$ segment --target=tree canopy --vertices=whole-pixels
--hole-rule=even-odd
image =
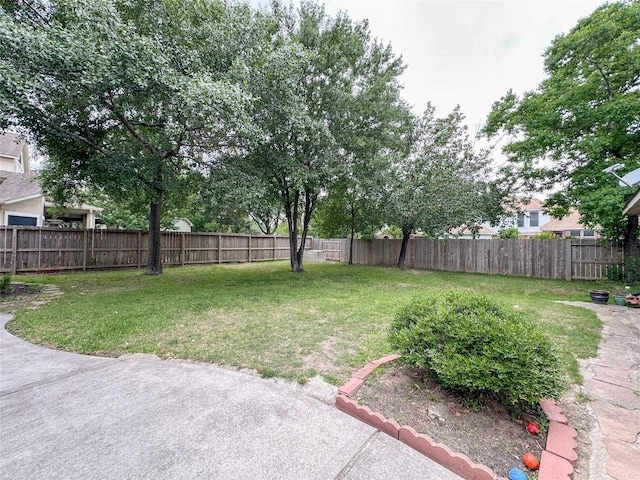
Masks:
[[[491,150],[476,150],[468,135],[463,115],[458,107],[444,118],[435,117],[435,108],[429,104],[422,117],[416,119],[409,154],[399,158],[392,164],[386,191],[386,217],[389,223],[402,228],[403,240],[397,267],[403,268],[407,244],[411,235],[418,232],[427,237],[434,238],[450,234],[455,228],[476,228],[482,221],[495,220],[502,212],[502,200],[505,194],[498,181],[490,181]]]
[[[394,56],[390,48],[372,39],[366,22],[353,22],[343,13],[334,18],[327,15],[323,7],[315,3],[303,1],[297,10],[274,2],[269,12],[271,41],[268,48],[247,73],[246,83],[255,99],[253,117],[262,137],[245,155],[235,156],[231,162],[237,171],[241,171],[263,180],[268,192],[277,194],[289,229],[292,272],[303,271],[303,252],[309,225],[320,195],[329,190],[334,183],[348,175],[350,162],[358,161],[362,169],[383,146],[384,140],[405,114],[399,95],[398,77],[404,68],[399,58]],[[378,136],[377,143],[371,140]]]
[[[510,161],[504,173],[529,192],[561,187],[544,203],[554,216],[564,216],[570,207],[577,207],[585,224],[591,226],[601,225],[603,234],[612,238],[625,237],[628,246],[634,245],[637,234],[637,217],[623,218],[622,211],[625,202],[634,192],[618,186],[616,181],[602,170],[617,163],[623,164],[622,174],[638,168],[640,159],[640,6],[637,1],[620,1],[603,5],[578,23],[568,34],[558,36],[544,54],[546,76],[537,89],[519,97],[511,91],[494,104],[483,131],[490,136],[508,135],[504,151]]]
[[[164,206],[178,204],[184,199],[191,171],[200,168],[204,153],[233,146],[233,141],[244,137],[250,123],[246,113],[250,100],[237,79],[243,60],[264,38],[247,6],[229,6],[221,1],[179,0],[64,0],[18,0],[3,4],[0,15],[0,128],[18,127],[31,137],[48,157],[42,176],[45,188],[59,202],[73,198],[73,194],[89,186],[99,187],[114,201],[148,204],[150,239],[147,273],[161,273],[160,250],[160,220]]]

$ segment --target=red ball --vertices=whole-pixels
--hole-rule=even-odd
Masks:
[[[526,426],[527,429],[531,434],[536,435],[540,432],[540,426],[533,422],[528,422]]]
[[[537,470],[539,467],[539,462],[537,458],[531,453],[527,453],[523,455],[523,462],[527,467],[528,468],[532,470]]]

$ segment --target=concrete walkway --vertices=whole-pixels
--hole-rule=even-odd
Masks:
[[[590,465],[590,480],[628,480],[640,478],[640,310],[611,304],[606,305],[582,304],[596,312],[604,324],[602,338],[597,357],[582,362],[585,378],[583,389],[593,400],[588,404],[597,421],[597,428],[592,436],[593,450]]]
[[[3,327],[11,317],[0,313],[0,479],[205,479],[322,479],[369,480],[384,479],[461,480],[458,476],[401,443],[326,404],[283,386],[251,375],[206,364],[154,360],[142,355],[119,359],[92,357],[52,350],[32,345],[9,334]]]

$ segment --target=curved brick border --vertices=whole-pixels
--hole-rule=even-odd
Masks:
[[[364,381],[375,369],[384,364],[399,359],[401,355],[388,355],[368,364],[354,373],[344,386],[339,388],[335,403],[337,408],[346,413],[401,441],[467,480],[504,480],[487,467],[473,462],[464,454],[453,452],[448,446],[433,441],[429,436],[417,433],[412,427],[399,425],[396,421],[389,419],[365,406],[360,405],[350,398],[363,385]],[[567,419],[555,401],[546,399],[539,403],[549,421],[546,447],[541,456],[537,480],[572,480],[574,467],[577,461],[576,446],[577,432],[569,426]]]

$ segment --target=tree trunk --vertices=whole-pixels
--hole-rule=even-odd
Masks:
[[[353,265],[353,254],[354,240],[354,236],[352,235],[351,234],[350,243],[349,258],[348,263],[349,265]]]
[[[348,264],[351,265],[353,264],[353,249],[355,233],[355,210],[352,202],[351,207],[351,223],[350,240],[350,244],[349,259]]]
[[[287,186],[283,191],[285,203],[285,214],[287,218],[289,233],[290,257],[290,261],[291,271],[295,273],[299,272],[303,272],[303,268],[302,259],[298,251],[298,227],[299,205],[299,190],[294,193],[292,202],[291,194]]]
[[[623,242],[624,254],[625,257],[639,257],[639,252],[637,243],[638,235],[638,215],[628,217],[628,219],[625,234]]]
[[[306,241],[308,233],[308,229],[313,212],[315,208],[315,204],[318,196],[306,191],[305,192],[303,225],[300,244],[296,253],[297,270],[291,270],[295,272],[304,272],[303,262],[304,252],[306,245]]]
[[[401,248],[398,261],[397,268],[403,270],[405,261],[408,243],[411,234],[413,230],[413,227],[403,227],[402,229],[403,235]]]
[[[162,199],[162,193],[158,193],[155,202],[151,203],[149,221],[149,250],[146,274],[151,275],[155,275],[162,274],[161,251],[161,239],[160,241],[161,226],[160,219],[161,221]]]

